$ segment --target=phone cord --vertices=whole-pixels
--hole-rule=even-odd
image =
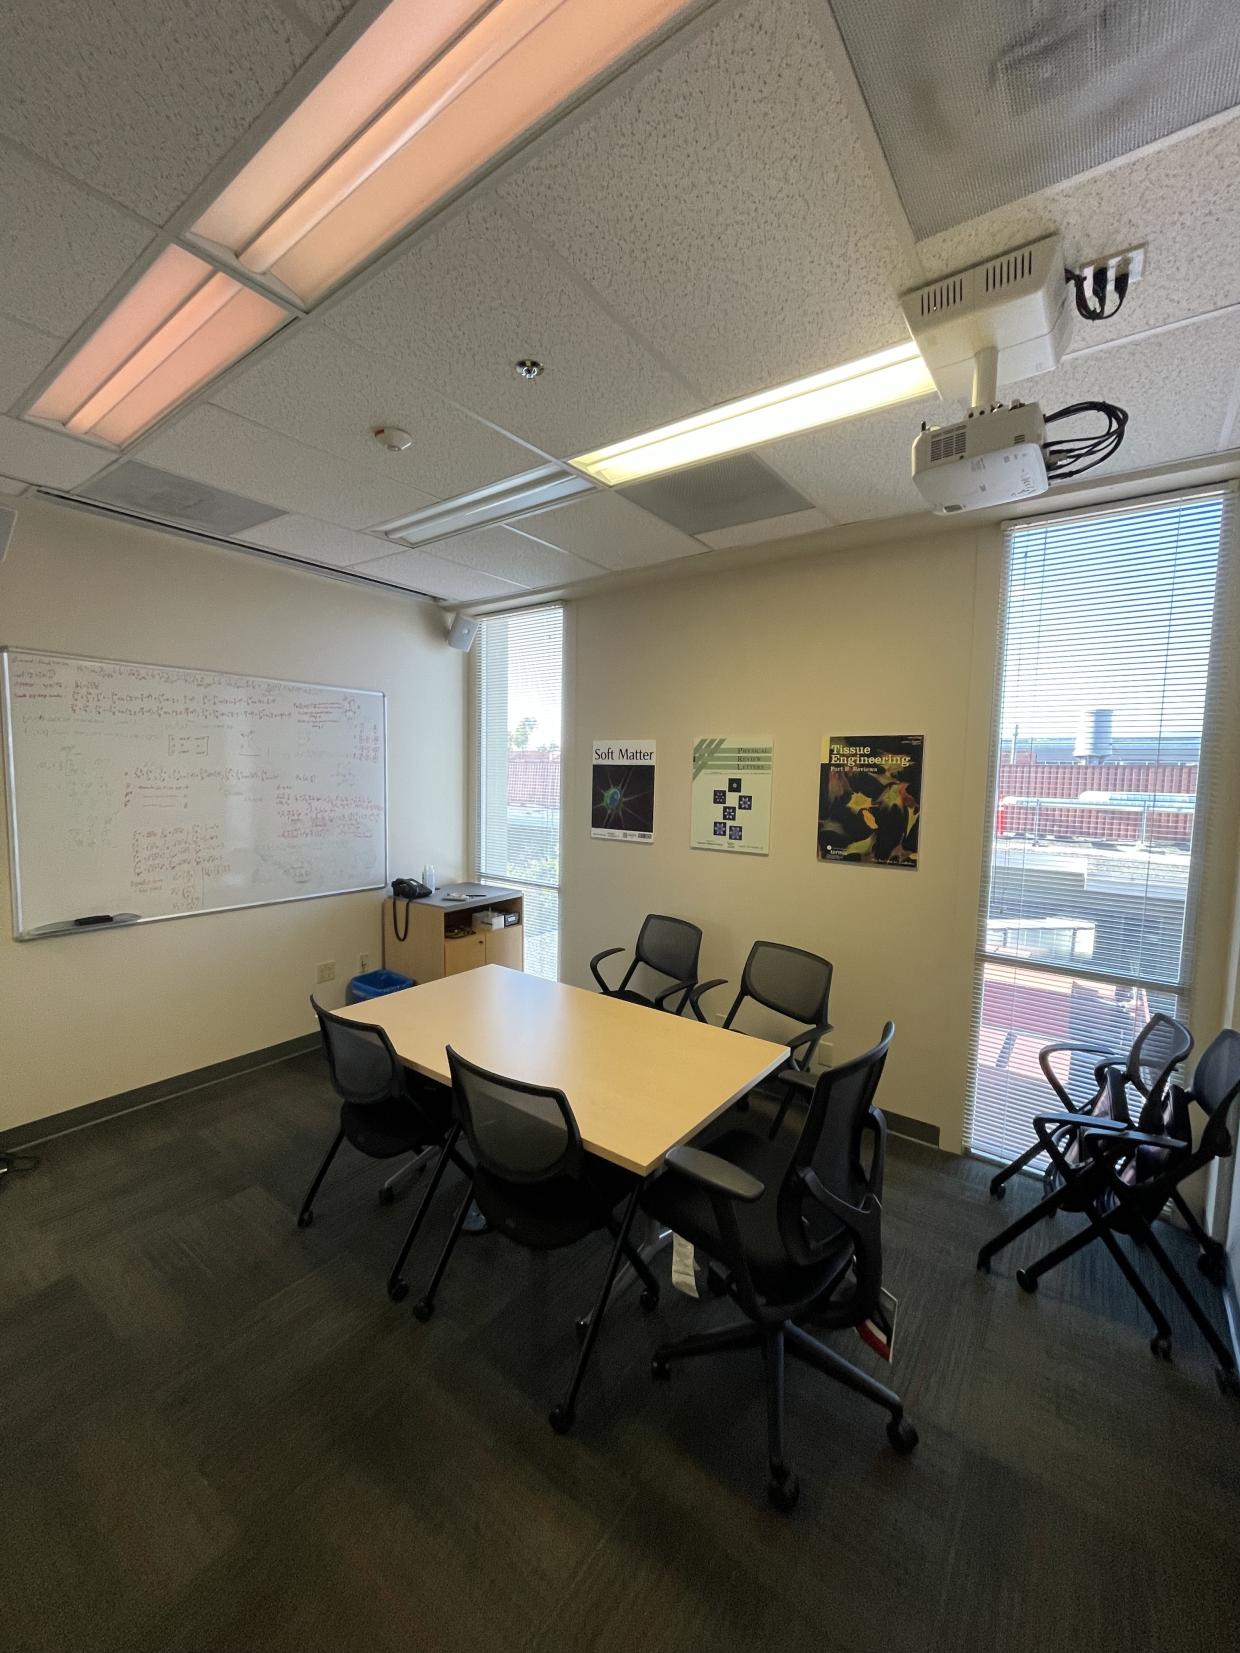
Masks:
[[[404,910],[404,931],[399,928],[397,918],[397,904],[394,899],[393,904],[392,919],[394,936],[397,942],[404,943],[408,935],[410,907],[410,901],[406,899]]]

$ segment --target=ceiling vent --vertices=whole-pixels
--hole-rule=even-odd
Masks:
[[[168,473],[136,461],[125,461],[103,476],[90,481],[74,491],[75,497],[112,507],[156,523],[188,528],[219,537],[231,537],[284,514],[280,508]]]
[[[612,491],[674,527],[717,549],[775,539],[830,526],[829,520],[763,462],[752,454],[740,454],[620,486]]]

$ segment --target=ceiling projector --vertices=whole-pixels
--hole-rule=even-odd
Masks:
[[[929,283],[901,296],[905,319],[943,400],[970,399],[968,417],[941,427],[923,426],[912,448],[912,480],[923,498],[940,515],[1001,505],[1045,494],[1052,482],[1076,476],[1109,458],[1123,441],[1127,412],[1104,401],[1079,402],[1045,415],[1037,403],[997,403],[997,384],[1039,375],[1059,366],[1075,314],[1091,322],[1112,316],[1141,272],[1143,249],[1135,248],[1074,272],[1065,268],[1060,236],[1050,235]],[[1084,414],[1102,414],[1104,429],[1047,441],[1047,426]],[[1115,298],[1114,308],[1107,310],[1108,292]],[[1068,299],[1075,288],[1075,308]]]

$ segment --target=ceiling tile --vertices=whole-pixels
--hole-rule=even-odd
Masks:
[[[513,525],[513,530],[536,538],[610,570],[638,568],[704,552],[701,544],[629,502],[601,490],[593,494],[553,509],[527,515]]]
[[[102,469],[113,456],[103,449],[16,419],[0,416],[0,473],[19,480],[59,489],[69,489],[77,486]]]
[[[390,553],[389,542],[312,518],[291,514],[276,518],[236,536],[248,543],[343,568]]]
[[[808,0],[753,0],[691,36],[683,48],[540,150],[500,187],[500,195],[712,402],[748,393],[830,367],[899,341],[906,333],[895,295],[908,281],[901,248],[835,78]]]
[[[314,26],[328,32],[351,7],[354,0],[295,0],[295,7],[298,12],[306,16]]]
[[[407,379],[467,407],[556,458],[568,457],[695,411],[698,399],[642,349],[588,292],[489,202],[483,201],[406,254],[379,276],[326,313],[324,323],[382,358]],[[541,360],[546,372],[533,382],[518,379],[513,365],[525,356]]]
[[[162,0],[155,8],[146,0],[19,0],[5,11],[5,51],[0,57],[0,131],[71,174],[154,221],[164,222],[261,113],[313,48],[318,31],[296,23],[276,0]]]
[[[443,499],[540,465],[542,457],[444,401],[389,359],[377,356],[322,326],[295,327],[241,375],[216,392],[211,400],[260,424],[378,473],[386,483],[398,475],[426,494]],[[403,426],[414,439],[412,448],[396,455],[382,450],[371,433],[378,424]]]
[[[1240,204],[1235,183],[1240,176],[1240,114],[1148,153],[1022,199],[918,244],[928,279],[974,263],[1019,243],[1056,230],[1063,234],[1066,258],[1072,263],[1139,244],[1148,245],[1145,274],[1114,319],[1099,323],[1076,321],[1071,347],[1080,348],[1240,302],[1240,261],[1234,252],[1240,227]]]
[[[0,232],[4,239],[3,281],[0,287],[0,311],[59,337],[69,337],[104,299],[149,242],[152,232],[125,212],[106,203],[50,169],[0,143]]]
[[[525,591],[523,586],[443,560],[420,549],[411,548],[392,556],[355,566],[356,571],[451,601],[459,602],[519,597]]]
[[[763,458],[836,524],[927,509],[911,482],[911,447],[922,420],[939,425],[956,417],[956,407],[948,408],[934,397],[789,438],[763,450]]]
[[[555,586],[599,577],[603,571],[600,567],[500,525],[463,534],[436,543],[429,549],[438,557],[532,589]]]
[[[1240,103],[1240,42],[1234,0],[1188,0],[1119,4],[1112,0],[1045,0],[1017,5],[974,0],[832,0],[835,14],[910,220],[918,234],[929,234],[1119,157]]]
[[[0,315],[0,409],[6,408],[16,401],[43,370],[61,347],[61,341]]]
[[[358,529],[414,512],[433,500],[399,479],[384,481],[365,466],[351,465],[319,450],[301,444],[213,405],[205,404],[193,409],[133,451],[144,463],[271,503],[287,512],[302,513]]]
[[[18,479],[0,476],[0,493],[11,495],[19,495],[25,492],[28,484]]]

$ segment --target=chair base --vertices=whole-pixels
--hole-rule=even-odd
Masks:
[[[660,1346],[652,1357],[651,1376],[662,1381],[670,1378],[672,1361],[702,1355],[759,1347],[763,1355],[768,1418],[768,1498],[774,1507],[787,1514],[799,1498],[800,1484],[785,1456],[784,1425],[784,1360],[787,1353],[889,1411],[888,1439],[900,1454],[910,1453],[918,1443],[917,1431],[905,1416],[901,1397],[824,1345],[791,1320],[769,1324],[743,1322]]]

